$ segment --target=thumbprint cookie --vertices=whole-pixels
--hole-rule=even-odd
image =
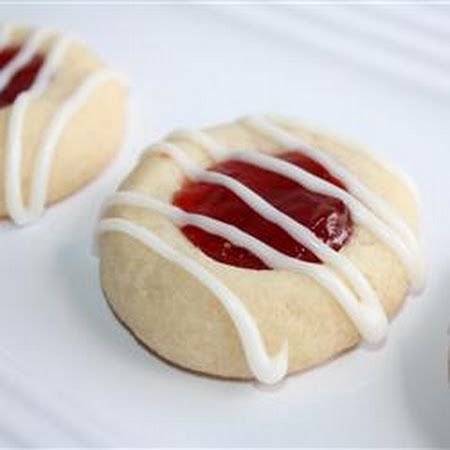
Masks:
[[[293,120],[262,116],[252,116],[201,131],[178,130],[148,149],[140,162],[105,205],[98,232],[98,244],[102,289],[115,314],[142,344],[167,361],[192,371],[228,379],[255,379],[264,383],[275,383],[287,374],[303,370],[340,354],[363,340],[376,344],[385,338],[389,319],[398,311],[408,293],[420,290],[424,282],[424,267],[417,235],[419,221],[417,200],[411,182],[403,173],[359,147],[305,126]]]
[[[23,225],[33,222],[41,216],[47,204],[54,203],[66,197],[92,180],[110,161],[119,148],[124,134],[126,110],[126,92],[121,76],[109,68],[84,44],[71,36],[58,33],[46,28],[33,30],[3,24],[0,29],[0,217],[8,217],[16,224]]]

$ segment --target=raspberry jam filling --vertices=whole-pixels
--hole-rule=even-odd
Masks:
[[[29,89],[32,85],[44,62],[44,56],[37,54],[35,54],[28,63],[16,72],[5,87],[0,92],[0,108],[2,108],[12,104],[19,94]],[[15,46],[13,47],[7,47],[0,50],[0,70],[4,68],[18,53],[20,51],[20,47]]]
[[[243,183],[279,210],[308,228],[321,240],[336,251],[340,250],[350,238],[353,228],[353,221],[349,210],[343,202],[333,197],[316,193],[283,176],[241,161],[228,160],[211,167],[209,170],[225,174]],[[189,181],[173,196],[173,204],[189,212],[205,215],[232,225],[262,241],[277,250],[289,256],[308,262],[320,263],[319,259],[277,225],[263,218],[236,195],[226,188],[218,185],[196,181]],[[271,269],[249,250],[234,245],[228,241],[194,226],[188,225],[181,228],[188,239],[210,257],[220,262],[239,267],[259,270]],[[344,185],[330,174],[325,168],[305,155],[295,152],[285,152],[278,157],[297,166],[337,186],[345,189]]]

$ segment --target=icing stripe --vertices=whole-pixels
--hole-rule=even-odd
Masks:
[[[11,59],[1,71],[0,76],[0,91],[6,87],[14,75],[23,67],[29,63],[36,53],[39,47],[45,40],[51,36],[51,30],[47,29],[41,29],[32,33],[30,37],[15,56]]]
[[[247,249],[251,251],[269,266],[279,270],[286,270],[304,274],[312,278],[333,295],[352,321],[364,339],[370,342],[376,341],[387,332],[387,321],[384,312],[378,305],[368,305],[360,303],[348,287],[341,281],[337,275],[326,266],[305,262],[295,258],[287,256],[247,233],[234,226],[203,215],[186,212],[180,208],[160,201],[142,193],[129,191],[120,191],[115,194],[105,203],[103,211],[114,205],[131,205],[160,214],[178,226],[191,225],[201,228],[206,231],[219,236],[236,245]]]
[[[418,245],[410,246],[411,242],[405,241],[404,237],[387,225],[359,201],[343,189],[299,167],[275,157],[254,151],[239,151],[229,152],[223,149],[205,133],[200,131],[179,130],[169,135],[174,138],[183,138],[198,145],[208,152],[217,162],[226,158],[242,161],[278,174],[294,181],[315,192],[337,198],[343,202],[350,210],[356,222],[365,226],[397,255],[407,269],[411,284],[414,285],[415,281],[423,279],[423,267],[419,253]]]
[[[321,194],[331,196],[340,200],[349,208],[355,221],[360,224],[365,226],[376,236],[396,253],[407,268],[412,282],[419,274],[416,264],[417,259],[412,249],[408,248],[402,237],[383,222],[361,203],[344,190],[331,183],[311,174],[305,170],[299,167],[272,156],[268,156],[260,153],[252,152],[238,152],[230,155],[230,158],[246,162],[281,175],[298,183],[310,190]]]
[[[378,195],[372,192],[354,175],[341,165],[332,157],[326,153],[307,145],[287,132],[261,116],[251,116],[240,120],[243,124],[269,138],[283,147],[302,153],[321,164],[326,169],[334,176],[344,182],[350,193],[353,195],[382,219],[402,237],[407,247],[411,248],[413,254],[417,255],[417,261],[416,278],[413,279],[412,288],[416,291],[420,290],[423,286],[425,281],[425,270],[419,244],[414,234],[410,228],[394,209]]]
[[[383,157],[377,152],[372,151],[370,148],[364,147],[363,148],[359,147],[358,150],[360,153],[364,154],[377,161],[386,170],[402,180],[406,184],[417,201],[419,203],[417,187],[414,182],[408,174],[390,162],[387,158]],[[301,126],[300,122],[294,119],[281,116],[264,115],[265,120],[279,127],[296,127]],[[301,140],[289,133],[293,139]],[[240,119],[244,122],[249,116]],[[392,210],[391,212],[397,213]],[[401,217],[400,220],[404,220]]]
[[[252,317],[239,299],[218,279],[200,264],[169,246],[159,237],[147,229],[124,219],[111,218],[100,221],[99,232],[119,232],[124,233],[139,241],[168,260],[178,265],[202,282],[222,304],[235,326],[241,340],[243,347],[251,372],[263,383],[272,384],[283,378],[287,374],[288,360],[288,345],[286,340],[277,355],[273,357],[268,355],[260,332]]]
[[[171,157],[182,169],[187,176],[192,179],[220,185],[230,190],[259,214],[266,219],[276,224],[323,261],[337,270],[340,274],[344,275],[350,285],[356,292],[361,301],[367,305],[378,306],[379,302],[377,297],[372,288],[360,271],[344,256],[329,247],[316,237],[314,233],[304,226],[274,207],[264,199],[239,181],[220,173],[199,169],[191,160],[184,151],[174,144],[163,142],[152,147],[150,151],[161,152]],[[379,335],[378,339],[383,338]]]
[[[11,106],[10,119],[8,123],[7,131],[5,161],[5,201],[7,209],[9,215],[16,223],[21,225],[29,223],[38,218],[43,207],[35,207],[25,208],[23,199],[21,170],[22,156],[22,141],[24,121],[26,112],[31,102],[41,95],[48,85],[51,77],[61,62],[65,52],[72,41],[68,38],[64,37],[58,40],[48,55],[32,87],[27,91],[20,94]],[[32,184],[36,183],[36,175],[41,147],[38,151],[38,154],[32,176]],[[30,200],[34,193],[34,185],[31,189]]]
[[[73,38],[69,36],[61,36],[49,52],[41,69],[31,89],[20,94],[12,104],[7,130],[5,156],[5,202],[7,211],[12,220],[19,225],[23,225],[31,223],[38,219],[44,211],[47,195],[48,181],[55,152],[62,134],[70,121],[87,100],[90,94],[100,85],[110,80],[123,82],[122,77],[111,69],[105,68],[90,74],[85,78],[75,92],[66,99],[52,118],[48,127],[41,138],[32,172],[29,206],[25,206],[23,197],[21,169],[23,152],[22,143],[23,130],[26,112],[31,102],[41,95],[48,86],[52,77],[62,60],[66,51],[73,42]],[[52,32],[46,29],[35,32],[19,52],[7,71],[8,76],[29,60],[33,57],[43,39],[48,37]],[[5,73],[0,74],[5,77]]]

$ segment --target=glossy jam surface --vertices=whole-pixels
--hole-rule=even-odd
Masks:
[[[12,104],[19,94],[29,89],[32,85],[44,62],[44,56],[37,54],[24,66],[14,74],[10,81],[0,93],[0,108],[2,108]],[[17,55],[20,50],[20,47],[13,46],[15,47],[7,47],[0,50],[0,71]]]
[[[240,161],[228,160],[210,168],[210,170],[228,175],[244,184],[257,193],[275,207],[314,232],[319,239],[335,250],[339,250],[350,238],[353,228],[353,224],[350,212],[343,202],[335,198],[312,192],[295,182],[277,174]],[[209,183],[188,181],[173,197],[173,203],[186,211],[211,217],[235,226],[285,254],[305,261],[319,263],[318,258],[300,244],[277,225],[266,220],[250,208],[247,204],[226,188]],[[246,249],[235,246],[221,237],[206,232],[199,228],[190,225],[182,227],[182,231],[189,240],[206,254],[217,261],[239,267],[260,270],[271,269],[256,256]],[[298,152],[289,152],[280,154],[280,158],[306,170],[315,175],[345,189],[344,185],[319,164]]]

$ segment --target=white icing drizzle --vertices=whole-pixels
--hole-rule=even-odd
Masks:
[[[74,40],[71,36],[61,36],[56,41],[47,55],[43,64],[31,88],[18,96],[10,107],[11,108],[7,131],[5,153],[5,202],[7,211],[12,220],[19,225],[29,224],[35,221],[43,214],[47,197],[48,180],[55,152],[62,134],[72,118],[86,102],[92,92],[100,85],[110,80],[124,82],[120,75],[108,68],[102,68],[88,75],[81,84],[61,105],[51,120],[41,139],[36,155],[32,172],[29,205],[25,206],[23,196],[21,170],[23,149],[22,144],[23,131],[26,112],[31,102],[40,96],[48,87],[55,72],[62,61],[65,53]],[[33,33],[18,53],[0,73],[0,89],[6,86],[14,74],[30,61],[37,51],[44,40],[54,35],[54,31],[47,29],[42,29]]]
[[[41,29],[32,33],[26,43],[21,48],[14,58],[11,59],[1,71],[0,76],[0,90],[3,90],[7,85],[15,74],[23,67],[29,63],[36,53],[38,49],[47,38],[51,36],[51,30],[47,29]]]
[[[305,274],[313,278],[333,295],[366,341],[375,342],[383,339],[387,331],[387,318],[378,298],[363,274],[344,256],[329,247],[321,241],[308,229],[278,210],[249,188],[236,180],[221,173],[208,171],[197,166],[180,147],[170,142],[162,142],[151,147],[149,153],[159,152],[170,156],[189,178],[216,184],[226,187],[263,217],[279,226],[323,261],[324,265],[308,263],[285,255],[235,227],[205,216],[188,213],[172,205],[168,205],[142,194],[134,192],[120,192],[115,194],[105,206],[120,204],[137,206],[160,214],[179,226],[186,224],[194,225],[249,250],[271,267]],[[371,202],[373,195],[366,197],[366,188],[348,177],[342,179],[356,199],[345,191],[291,164],[270,156],[254,152],[228,152],[205,133],[196,131],[177,131],[170,136],[191,142],[206,150],[213,159],[218,160],[228,158],[241,160],[280,174],[297,182],[314,191],[339,198],[349,207],[356,221],[366,226],[398,255],[407,268],[412,281],[421,276],[419,258],[418,245],[413,234],[399,216],[384,205],[382,199],[378,199],[377,206],[373,208]],[[256,121],[259,130],[278,142],[279,135],[272,136],[273,129],[283,132],[271,123],[271,129],[265,129],[257,117],[245,121]],[[285,139],[281,145],[290,150],[303,149],[302,143],[291,137],[289,142]],[[331,173],[340,179],[341,168],[331,171],[326,164],[322,164]],[[123,226],[120,230],[136,238],[135,231]],[[210,278],[196,276],[201,282],[210,288]],[[261,375],[249,364],[255,377],[263,382]],[[310,157],[321,163],[321,159],[305,152]],[[103,219],[100,230],[105,231],[102,225],[105,221],[116,219]],[[339,276],[344,276],[347,285]],[[413,242],[416,247],[408,248]],[[338,164],[334,160],[333,169]],[[244,348],[248,344],[243,341]]]
[[[235,326],[241,340],[248,364],[252,373],[257,374],[258,379],[263,383],[274,384],[284,377],[287,371],[288,359],[288,346],[287,341],[284,342],[278,354],[272,358],[268,355],[260,332],[253,319],[241,301],[228,289],[226,285],[197,262],[167,245],[163,240],[147,229],[124,219],[111,218],[100,221],[99,232],[114,231],[124,233],[141,242],[166,259],[178,265],[202,282],[219,300],[229,315]]]
[[[372,151],[369,147],[359,147],[358,151],[369,156],[379,164],[383,166],[384,169],[392,173],[396,178],[400,178],[407,186],[417,201],[419,202],[417,187],[415,183],[408,174],[395,165],[386,158],[377,152]],[[276,115],[269,115],[262,117],[267,124],[267,121],[275,124],[279,127],[286,127],[284,128],[303,126],[299,121],[292,118]],[[253,116],[246,116],[241,119],[242,124]],[[289,133],[295,140],[300,141],[296,137]],[[395,212],[392,209],[391,212]]]
[[[411,288],[415,291],[422,289],[425,281],[425,269],[419,243],[414,233],[396,211],[384,200],[365,186],[356,176],[339,163],[330,155],[314,147],[309,146],[264,117],[258,116],[242,118],[241,123],[264,135],[284,148],[300,152],[318,162],[334,176],[345,184],[351,194],[374,213],[402,238],[405,246],[410,249],[413,261],[406,265],[415,267],[411,269]],[[388,170],[392,170],[391,165]]]
[[[375,341],[377,337],[385,334],[387,325],[384,314],[377,304],[372,304],[365,302],[359,302],[347,285],[331,270],[327,266],[310,263],[285,255],[256,238],[236,227],[209,217],[197,214],[189,213],[173,205],[164,203],[141,193],[129,191],[120,191],[113,195],[104,205],[105,209],[115,205],[131,205],[152,211],[164,216],[174,223],[181,227],[185,225],[193,225],[213,234],[217,235],[238,246],[248,249],[269,266],[279,270],[288,270],[306,275],[316,280],[320,285],[333,294],[351,319],[362,336],[368,341]]]
[[[177,130],[170,137],[181,138],[193,142],[203,148],[217,161],[225,159],[239,160],[281,175],[302,185],[308,189],[317,193],[334,197],[342,201],[349,209],[355,222],[366,227],[396,254],[407,269],[411,284],[418,289],[421,287],[424,277],[424,271],[423,260],[417,240],[413,235],[413,243],[409,236],[405,236],[392,228],[376,215],[360,201],[341,188],[301,168],[273,156],[254,151],[238,151],[230,152],[223,149],[206,134],[198,131],[182,130]],[[391,216],[396,214],[395,223],[402,221],[396,212],[390,211]],[[298,141],[294,148],[298,149],[300,144]],[[352,185],[353,190],[359,189]],[[417,279],[419,284],[415,285]]]
[[[343,275],[362,301],[374,308],[380,308],[378,298],[367,280],[351,261],[322,242],[313,232],[284,213],[280,211],[256,193],[240,182],[226,175],[201,169],[196,166],[181,148],[169,142],[163,142],[154,146],[150,151],[157,151],[168,155],[180,166],[185,174],[191,179],[220,185],[227,188],[244,201],[255,211],[267,220],[275,223],[297,241],[303,245],[325,263],[334,268],[339,274]],[[365,330],[366,337],[369,341],[376,342],[383,338],[385,333],[385,326]]]

